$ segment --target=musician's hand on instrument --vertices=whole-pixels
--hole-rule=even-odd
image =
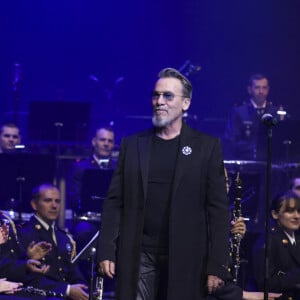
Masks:
[[[31,272],[44,274],[48,272],[50,268],[50,266],[49,265],[45,265],[41,263],[41,262],[37,260],[30,259],[28,260],[27,261],[27,267]]]
[[[36,241],[32,241],[27,248],[27,256],[31,259],[40,260],[52,250],[52,246],[51,243],[50,243],[43,241],[36,243],[34,242]]]
[[[106,260],[99,262],[99,272],[103,275],[105,275],[109,277],[109,278],[113,278],[115,274],[115,263],[112,261]]]
[[[88,289],[88,287],[86,285],[82,284],[72,284],[74,285],[70,285],[70,289],[69,294],[68,296],[73,300],[88,300],[89,298],[89,294],[84,291]]]
[[[8,239],[9,229],[9,228],[7,224],[2,224],[0,227],[0,244],[2,244],[6,243]]]
[[[208,275],[207,282],[208,293],[210,294],[214,293],[217,289],[222,287],[224,285],[224,281],[218,277],[213,275]]]
[[[241,234],[239,235],[244,236],[246,232],[246,225],[243,218],[241,217],[239,218],[235,221],[231,221],[232,227],[231,231],[233,235],[234,234]]]
[[[15,282],[7,281],[6,278],[1,278],[0,281],[0,292],[2,292],[6,294],[12,294],[20,289],[23,284],[19,282]]]

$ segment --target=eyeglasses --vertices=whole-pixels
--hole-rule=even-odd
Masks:
[[[166,91],[167,92],[162,92],[154,91],[152,95],[152,100],[157,100],[162,96],[164,100],[169,101],[173,100],[175,96],[181,97],[185,97],[189,98],[187,96],[181,95],[177,95],[172,92]]]

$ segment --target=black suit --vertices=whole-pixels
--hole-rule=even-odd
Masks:
[[[293,246],[284,232],[281,228],[275,228],[271,231],[270,238],[269,269],[269,290],[272,292],[284,293],[284,299],[288,299],[289,296],[293,299],[300,299],[300,290],[296,288],[296,284],[300,284],[300,237],[297,233],[296,237],[296,246]],[[264,235],[257,242],[253,250],[254,274],[255,279],[258,286],[259,290],[263,290],[264,274]]]
[[[190,299],[197,300],[204,299],[206,279],[206,275],[210,274],[225,278],[227,274],[226,266],[228,255],[229,215],[226,193],[222,153],[220,144],[218,140],[198,132],[183,124],[181,132],[171,195],[169,222],[169,264],[168,299]],[[103,209],[102,224],[98,247],[98,261],[107,260],[115,261],[116,247],[115,242],[120,233],[117,273],[118,286],[117,291],[117,299],[126,300],[131,300],[135,299],[143,230],[144,209],[147,191],[152,139],[154,134],[153,129],[139,134],[125,138],[122,143],[118,162]]]

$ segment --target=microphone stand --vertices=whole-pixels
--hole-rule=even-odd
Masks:
[[[271,177],[271,173],[272,149],[272,127],[276,124],[277,120],[273,119],[268,122],[264,122],[264,115],[261,120],[267,127],[267,150],[266,183],[266,188],[265,211],[265,241],[264,264],[264,300],[268,300],[269,284],[269,263],[270,241],[269,234],[270,232],[270,219],[269,215],[271,198],[270,200]]]
[[[89,256],[90,262],[90,274],[89,291],[89,300],[93,300],[94,298],[94,292],[93,294],[94,288],[94,274],[95,260],[96,248],[94,247],[93,246],[90,250]]]

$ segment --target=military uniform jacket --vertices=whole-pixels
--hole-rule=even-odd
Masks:
[[[285,299],[289,297],[292,299],[300,299],[300,290],[296,288],[296,284],[300,284],[300,235],[295,234],[296,245],[293,246],[284,232],[281,228],[276,227],[272,229],[270,236],[269,270],[269,288],[270,292],[275,292],[284,293]],[[259,290],[263,290],[264,276],[264,244],[265,246],[264,236],[262,236],[255,245],[253,252],[254,272],[254,276],[259,289]]]
[[[241,105],[233,108],[226,130],[225,135],[225,139],[228,144],[229,150],[235,158],[244,159],[255,159],[256,154],[255,152],[257,144],[258,132],[261,121],[262,115],[268,113],[276,117],[278,108],[268,102],[262,113],[258,114],[256,109],[255,109],[250,101]]]
[[[52,239],[52,235],[42,226],[37,219],[33,216],[28,223],[26,223],[20,231],[19,237],[22,245],[27,248],[31,241],[39,242],[44,241],[48,242],[52,244],[52,251],[43,258],[42,262],[47,265],[50,265],[50,270],[44,276],[48,278],[56,281],[63,282],[71,284],[80,283],[84,283],[84,280],[76,264],[72,264],[71,260],[75,254],[75,244],[71,238],[63,231],[56,227],[55,228],[55,233],[57,242],[57,246]]]
[[[9,234],[8,239],[6,243],[0,245],[0,278],[6,278],[11,281],[20,281],[24,282],[27,267],[26,266],[26,260],[25,253],[21,247],[18,237],[17,230],[16,226],[12,219],[1,212],[0,213],[0,219],[6,223],[9,227]]]

